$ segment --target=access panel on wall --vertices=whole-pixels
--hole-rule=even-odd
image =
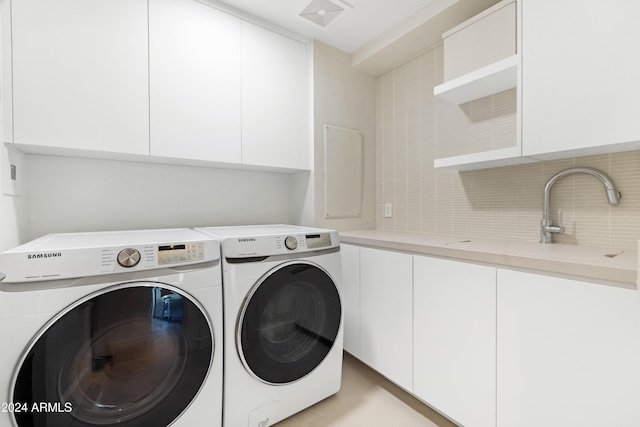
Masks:
[[[362,196],[362,167],[363,161],[362,136],[361,131],[325,125],[324,137],[325,147],[325,167],[324,171],[325,193],[325,218],[356,218],[361,216]]]

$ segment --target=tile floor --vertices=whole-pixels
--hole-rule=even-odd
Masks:
[[[337,394],[326,399],[313,406],[278,423],[276,427],[387,427],[391,426],[414,427],[455,427],[457,426],[384,378],[349,354],[345,352],[343,368],[343,379],[341,389]]]

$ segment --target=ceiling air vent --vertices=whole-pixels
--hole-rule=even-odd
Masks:
[[[310,4],[300,13],[300,16],[307,19],[312,22],[325,28],[336,22],[338,18],[352,8],[348,5],[338,0],[312,0]]]

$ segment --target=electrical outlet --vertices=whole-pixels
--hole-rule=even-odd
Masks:
[[[390,218],[393,216],[393,212],[392,203],[385,203],[385,209],[384,214],[385,218]]]
[[[22,184],[24,173],[25,162],[24,161],[24,153],[6,146],[2,146],[2,166],[0,169],[2,172],[2,176],[3,194],[10,196],[20,196],[22,192]]]

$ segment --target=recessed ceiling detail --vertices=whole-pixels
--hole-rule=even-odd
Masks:
[[[343,2],[336,0],[312,0],[310,4],[300,13],[300,16],[324,28],[326,28],[337,21],[337,18],[346,13],[351,7]]]
[[[329,0],[325,10],[335,9],[335,4],[345,10],[324,27],[325,17],[319,23],[302,17],[301,13],[312,13],[322,9],[322,2],[307,0],[196,0],[204,3],[219,4],[223,8],[227,5],[233,14],[234,9],[241,17],[253,17],[309,39],[317,40],[347,53],[352,53],[378,38],[384,41],[397,39],[403,30],[408,31],[420,24],[425,23],[439,13],[453,5],[464,4],[476,10],[481,11],[501,0]],[[442,32],[439,27],[433,31],[441,41],[441,33],[451,28],[447,26]],[[421,37],[410,41],[415,45],[423,45]],[[424,50],[432,45],[425,45]],[[378,49],[372,45],[371,49]],[[454,22],[454,26],[460,22]]]

